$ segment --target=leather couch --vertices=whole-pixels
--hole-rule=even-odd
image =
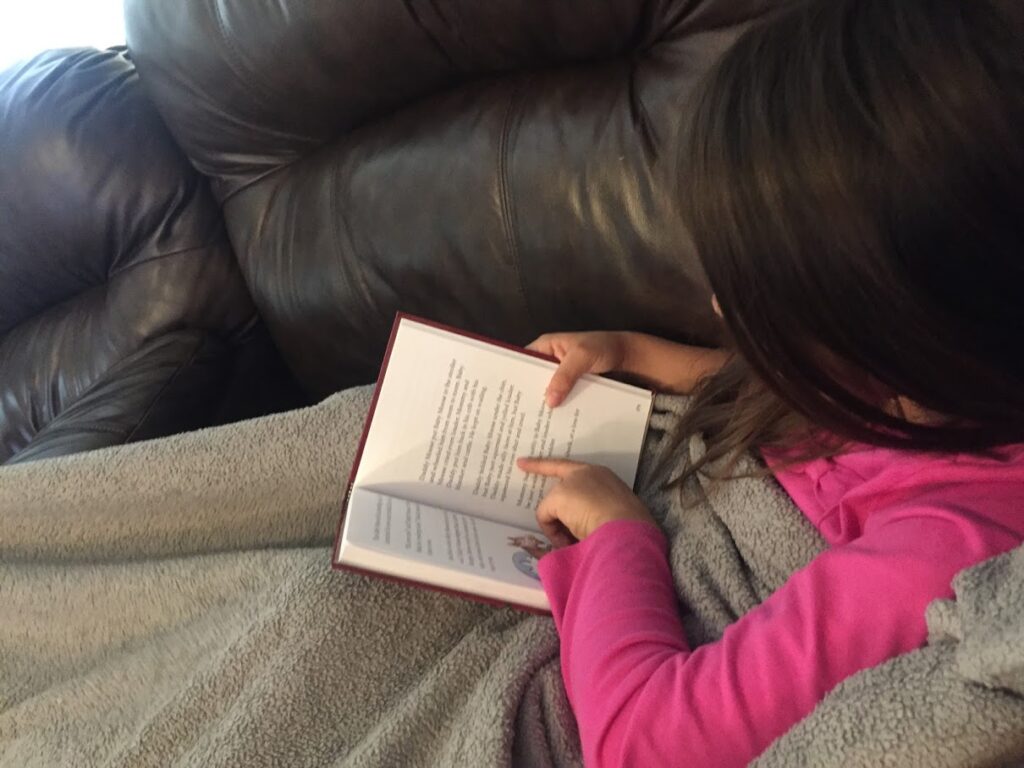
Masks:
[[[54,456],[172,433],[274,409],[251,394],[271,391],[287,404],[286,381],[262,329],[207,182],[189,164],[140,86],[138,75],[126,51],[79,50],[51,51],[0,73],[0,464]]]
[[[548,330],[629,327],[705,344],[718,340],[707,287],[677,211],[674,190],[682,182],[675,142],[701,77],[746,24],[769,11],[773,0],[474,1],[286,0],[225,3],[214,0],[126,0],[128,50],[50,52],[0,75],[0,462],[23,461],[152,437],[292,406],[374,378],[395,311],[401,309],[520,344]],[[274,351],[275,343],[304,389],[300,394]]]
[[[412,312],[519,344],[552,329],[629,327],[700,342],[714,342],[717,326],[699,264],[678,216],[675,191],[681,179],[676,140],[702,75],[745,25],[771,8],[772,0],[443,0],[284,0],[228,3],[211,0],[126,0],[127,40],[148,93],[188,158],[210,180],[256,305],[283,354],[307,390],[317,397],[375,376],[395,310]]]

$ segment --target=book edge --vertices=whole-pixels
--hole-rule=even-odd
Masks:
[[[341,512],[337,526],[331,560],[333,569],[337,562],[340,552],[342,534],[354,483],[377,405],[403,313],[398,312],[394,320],[388,342],[360,439],[356,449],[352,465],[346,485],[346,490],[342,501]]]
[[[397,317],[402,318],[459,336],[553,363],[557,365],[560,361],[555,357],[496,339],[407,313],[399,312]],[[632,390],[637,394],[646,393],[653,397],[654,392],[644,387],[621,381],[604,375],[587,373],[584,376],[616,388],[623,387]]]
[[[633,484],[631,490],[636,491],[636,486],[639,479],[639,466],[643,456],[643,448],[646,442],[650,429],[651,417],[654,411],[654,403],[655,395],[652,391],[650,399],[648,404],[647,415],[643,433],[640,442],[641,449],[637,459],[637,468],[634,474]]]
[[[371,577],[382,579],[405,586],[423,589],[474,601],[501,608],[508,607],[536,615],[547,616],[552,616],[550,609],[541,609],[530,605],[488,597],[475,593],[437,585],[358,566],[335,562],[331,565],[333,570],[352,572]]]

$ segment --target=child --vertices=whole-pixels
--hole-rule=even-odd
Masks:
[[[564,680],[578,719],[585,759],[592,766],[745,765],[806,714],[845,677],[926,643],[925,607],[935,599],[952,597],[951,580],[958,571],[1022,544],[1024,532],[1024,3],[1012,0],[825,0],[791,3],[769,22],[750,30],[725,57],[707,84],[686,140],[679,198],[731,341],[731,353],[703,351],[632,333],[553,334],[530,345],[562,361],[547,394],[556,406],[583,372],[626,371],[663,390],[697,394],[682,432],[704,431],[712,459],[759,449],[783,486],[831,547],[760,606],[731,626],[720,641],[691,652],[684,638],[661,532],[632,492],[606,470],[570,462],[522,459],[521,468],[561,479],[537,509],[539,523],[559,548],[540,559],[539,570],[561,636]]]

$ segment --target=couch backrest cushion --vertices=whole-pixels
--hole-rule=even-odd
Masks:
[[[699,264],[679,219],[674,190],[678,177],[676,141],[699,80],[745,25],[779,3],[768,0],[488,0],[407,1],[289,0],[258,4],[209,0],[127,0],[128,41],[147,89],[193,163],[212,180],[257,305],[301,380],[320,394],[374,376],[395,309],[404,309],[520,343],[551,329],[629,327],[704,341],[713,341],[717,327]]]

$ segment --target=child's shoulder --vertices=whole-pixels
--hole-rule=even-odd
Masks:
[[[870,497],[872,511],[883,518],[930,517],[972,529],[998,528],[1024,538],[1024,510],[1020,507],[1024,494],[1024,445],[1013,445],[985,454],[943,454],[908,452],[885,449],[865,449],[865,462],[870,452],[878,473],[865,485],[863,495]]]
[[[879,525],[897,520],[935,518],[973,528],[997,526],[1024,536],[1024,513],[1019,502],[1024,496],[1024,445],[1010,446],[988,455],[911,452],[857,444],[840,454],[776,471],[776,477],[801,509],[833,545],[859,538],[869,525]]]
[[[920,486],[933,484],[942,486],[999,483],[1024,483],[1024,443],[996,448],[989,452],[949,454],[911,451],[863,446],[848,454],[835,457],[838,466],[857,467],[864,475],[884,477],[887,482]]]

